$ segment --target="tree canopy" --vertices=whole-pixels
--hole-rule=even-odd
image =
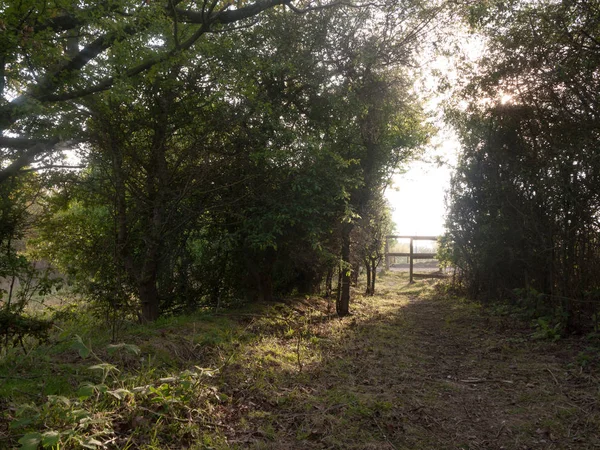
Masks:
[[[49,260],[101,306],[132,312],[139,307],[142,320],[154,320],[163,312],[242,299],[268,299],[293,292],[314,292],[324,282],[331,287],[333,270],[341,275],[338,314],[348,314],[350,277],[358,244],[353,242],[352,234],[376,233],[372,221],[384,214],[380,196],[395,168],[426,141],[428,133],[418,99],[412,91],[414,57],[421,35],[430,28],[441,6],[414,0],[395,0],[375,5],[351,5],[340,3],[295,5],[290,2],[263,1],[236,4],[169,2],[64,4],[31,1],[4,6],[6,20],[3,98],[0,114],[3,128],[0,184],[30,170],[47,172],[52,166],[63,166],[56,145],[79,145],[83,170],[63,173],[38,202],[44,210],[34,239],[37,257]],[[369,254],[376,256],[381,238],[371,241]]]
[[[206,35],[222,34],[240,27],[251,27],[262,12],[283,5],[297,14],[337,6],[337,3],[295,6],[291,0],[262,0],[254,2],[190,2],[173,0],[134,2],[126,0],[120,1],[83,2],[26,0],[0,3],[2,35],[0,39],[0,90],[2,97],[0,104],[0,120],[2,159],[0,182],[35,161],[44,160],[52,164],[53,150],[85,140],[82,126],[80,101],[94,94],[123,86],[132,78],[144,74],[150,76],[163,65],[169,66],[185,60],[192,60]]]

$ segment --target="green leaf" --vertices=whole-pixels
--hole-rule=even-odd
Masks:
[[[20,450],[37,450],[42,438],[41,434],[36,432],[35,432],[25,434],[20,440],[19,438],[18,443],[21,445]]]
[[[52,447],[58,444],[59,442],[60,437],[60,433],[56,431],[49,431],[42,434],[42,445],[45,447]]]
[[[72,347],[73,348],[78,351],[80,356],[85,359],[86,358],[90,355],[91,351],[84,343],[82,339],[79,335],[75,335],[74,340]]]
[[[92,396],[95,392],[94,385],[93,385],[89,383],[83,385],[78,389],[77,394],[80,399],[86,399]]]
[[[124,349],[125,350],[136,355],[139,355],[141,351],[139,347],[132,344],[120,343],[118,344],[111,344],[107,346],[107,350],[109,354],[113,354],[114,353],[118,350]]]
[[[91,449],[95,449],[99,446],[103,446],[103,443],[94,438],[90,438],[85,441],[81,442],[82,447]]]
[[[50,404],[54,404],[61,403],[67,407],[71,406],[71,402],[68,398],[64,396],[54,395],[49,395],[48,397],[48,401]]]
[[[102,371],[107,373],[114,370],[118,372],[119,371],[116,366],[113,365],[108,363],[101,363],[99,364],[93,365],[88,367],[89,370],[102,370]]]
[[[30,424],[34,420],[31,418],[21,418],[10,422],[9,427],[11,429],[20,428]]]
[[[120,389],[112,390],[108,390],[107,393],[111,395],[120,400],[124,398],[128,395],[132,395],[132,392],[126,389],[118,388]]]
[[[89,412],[83,409],[72,410],[72,417],[77,421],[81,421],[91,416]]]

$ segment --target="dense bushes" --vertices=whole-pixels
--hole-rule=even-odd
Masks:
[[[480,9],[474,19],[489,38],[489,53],[484,60],[481,75],[474,79],[468,89],[472,105],[465,111],[455,114],[461,131],[463,150],[452,184],[448,222],[449,236],[453,244],[453,260],[460,269],[462,281],[472,294],[484,298],[501,298],[523,303],[540,314],[552,316],[570,330],[588,329],[596,325],[600,302],[600,225],[597,218],[600,207],[600,160],[598,156],[599,58],[597,41],[598,21],[592,2],[563,3],[542,2],[529,5],[514,4],[512,9]]]
[[[29,240],[37,253],[65,273],[80,292],[107,313],[130,317],[137,308],[141,320],[154,320],[161,314],[244,301],[269,300],[294,293],[308,294],[331,289],[336,271],[344,287],[339,314],[348,314],[350,272],[368,261],[370,272],[381,258],[382,236],[391,225],[381,195],[393,171],[427,139],[419,104],[410,90],[412,76],[404,68],[417,41],[415,34],[391,17],[397,12],[392,5],[384,11],[366,9],[353,14],[331,10],[316,13],[313,21],[278,10],[270,11],[251,27],[206,37],[194,58],[156,67],[151,73],[132,78],[117,87],[82,100],[86,112],[84,170],[69,176],[67,182],[52,186],[38,202],[43,208],[35,239]],[[403,51],[397,54],[393,46],[401,42]],[[368,34],[356,32],[367,27],[373,31]]]

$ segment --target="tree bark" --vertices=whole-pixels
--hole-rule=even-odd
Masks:
[[[159,295],[156,283],[156,271],[150,271],[147,277],[141,279],[138,285],[140,301],[141,301],[141,321],[145,323],[157,320],[160,314],[159,305]]]
[[[152,219],[149,225],[150,229],[146,231],[145,241],[146,247],[142,269],[138,282],[139,290],[139,296],[142,307],[142,321],[147,322],[156,320],[159,316],[160,312],[160,299],[157,285],[160,255],[160,233],[162,229],[163,221],[163,210],[159,200],[154,206]]]
[[[326,279],[325,294],[325,298],[331,298],[332,294],[332,290],[333,272],[333,268],[329,268],[327,272]]]
[[[360,269],[361,265],[359,260],[352,266],[351,275],[352,285],[355,287],[359,286],[358,285],[358,281]]]
[[[371,296],[375,295],[376,274],[377,261],[374,258],[371,262],[372,265],[371,270],[372,274],[371,275],[371,285],[370,294]]]
[[[273,289],[272,276],[270,272],[260,272],[259,277],[260,287],[259,285],[260,293],[260,299],[265,302],[273,302]]]
[[[350,236],[352,229],[352,224],[345,224],[342,229],[342,234],[341,238],[342,242],[341,249],[342,268],[341,279],[341,288],[336,307],[337,314],[341,317],[349,315],[350,292],[351,280],[351,265],[350,258],[351,254],[350,243]]]
[[[371,294],[371,267],[370,262],[367,258],[365,261],[365,265],[367,278],[367,285],[365,295],[370,296]]]
[[[143,231],[143,236],[145,247],[141,273],[138,281],[140,301],[142,305],[142,321],[155,321],[160,315],[160,297],[157,285],[159,269],[161,258],[161,243],[163,236],[166,212],[166,191],[169,185],[168,174],[168,165],[165,154],[165,146],[168,123],[168,111],[173,98],[162,98],[157,100],[158,107],[157,118],[157,126],[154,132],[150,157],[147,170],[146,185],[146,190],[148,198],[148,216],[145,221],[147,226]]]

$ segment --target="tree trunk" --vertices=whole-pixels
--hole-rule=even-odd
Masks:
[[[360,269],[361,265],[359,260],[352,267],[351,274],[352,286],[356,287],[358,285],[358,281]]]
[[[377,262],[374,258],[371,262],[372,266],[371,271],[372,272],[371,279],[371,285],[370,294],[371,296],[375,295],[376,272]]]
[[[329,268],[327,272],[326,279],[325,294],[325,298],[331,298],[332,294],[332,290],[333,272],[333,268]]]
[[[342,283],[342,272],[343,272],[341,260],[338,265],[338,271],[337,290],[337,294],[336,305],[338,301],[339,302],[340,297],[342,288],[341,289]]]
[[[345,316],[349,314],[351,276],[350,249],[350,236],[352,228],[352,224],[344,224],[342,231],[342,237],[341,254],[342,263],[341,274],[341,288],[336,307],[337,314],[341,317]]]
[[[259,277],[260,287],[259,285],[260,293],[260,300],[266,302],[273,302],[273,289],[272,276],[270,272],[260,272]]]
[[[366,273],[367,277],[367,285],[365,295],[369,296],[370,294],[371,296],[371,267],[369,259],[365,260]]]
[[[132,255],[128,246],[129,239],[125,176],[123,172],[123,157],[119,142],[113,139],[110,146],[112,153],[113,173],[115,185],[115,200],[116,240],[115,265],[118,269],[121,265],[127,274],[133,279],[137,278],[139,274],[136,270]],[[121,290],[121,285],[117,287]]]
[[[153,321],[158,318],[160,313],[159,306],[159,295],[156,283],[156,272],[154,271],[140,281],[138,286],[141,305],[141,321],[145,323]]]
[[[160,300],[157,285],[160,255],[160,231],[162,227],[162,221],[163,211],[159,204],[155,204],[152,219],[149,224],[150,229],[146,231],[145,243],[146,247],[141,272],[138,280],[139,296],[142,307],[142,321],[147,322],[154,321],[159,317],[160,309]]]

